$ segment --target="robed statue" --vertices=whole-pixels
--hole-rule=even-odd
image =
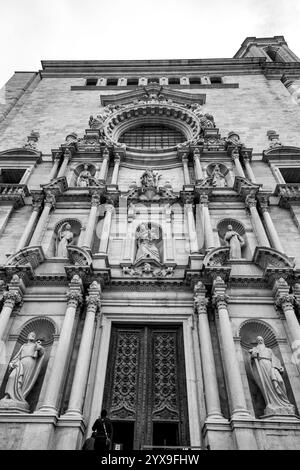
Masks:
[[[213,170],[212,175],[212,186],[217,187],[225,187],[226,185],[226,181],[224,176],[220,169],[220,165],[216,164]]]
[[[71,225],[68,223],[64,223],[58,232],[57,240],[56,255],[58,257],[62,258],[66,258],[68,257],[68,253],[67,249],[68,245],[72,242],[74,235],[72,231],[71,230]]]
[[[228,225],[227,230],[225,234],[224,239],[229,245],[230,249],[229,254],[229,258],[232,259],[241,259],[242,257],[241,252],[241,248],[245,243],[243,239],[239,234],[239,233],[233,230],[232,225]]]
[[[151,169],[147,169],[142,175],[140,179],[141,181],[142,189],[151,188],[156,188],[158,184],[160,177],[157,172],[155,172]]]
[[[15,356],[14,356],[9,365],[9,375],[5,390],[4,400],[11,400],[25,402],[25,400],[35,383],[40,372],[44,356],[44,348],[40,345],[40,340],[36,340],[36,334],[33,332],[29,332],[27,339],[27,343],[23,344]]]
[[[249,351],[251,358],[251,370],[255,381],[260,389],[265,401],[266,406],[265,410],[265,414],[295,414],[295,409],[288,399],[285,384],[281,374],[284,370],[278,358],[276,357],[271,349],[265,346],[264,340],[261,336],[257,336],[257,346],[250,350]]]
[[[158,231],[152,228],[150,230],[146,224],[141,224],[138,232],[137,233],[137,243],[138,247],[135,260],[135,263],[142,259],[150,259],[155,261],[160,262],[160,256],[158,248],[157,243],[159,239],[159,235]]]
[[[88,169],[88,165],[85,164],[84,167],[83,172],[82,170],[77,179],[77,186],[80,187],[88,187],[90,184],[90,179],[93,177]]]

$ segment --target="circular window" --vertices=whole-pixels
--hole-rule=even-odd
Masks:
[[[127,146],[142,149],[160,149],[174,147],[177,145],[186,141],[186,136],[179,130],[169,126],[154,124],[144,124],[136,126],[125,131],[118,139],[120,143],[123,143]]]

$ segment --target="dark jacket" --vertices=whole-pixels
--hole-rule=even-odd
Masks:
[[[106,434],[107,432],[107,437],[111,439],[113,430],[112,425],[112,424],[109,418],[98,418],[95,422],[92,428],[93,431],[96,431],[96,437],[102,437],[106,438]],[[105,433],[105,429],[106,429],[106,433]]]

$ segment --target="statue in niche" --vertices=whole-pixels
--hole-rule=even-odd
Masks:
[[[44,349],[41,344],[41,340],[36,340],[36,334],[31,331],[28,335],[26,344],[22,345],[18,352],[11,361],[9,365],[9,375],[5,390],[4,401],[9,400],[24,402],[26,401],[25,399],[33,387],[40,372],[42,363],[44,356]]]
[[[158,182],[161,176],[156,172],[155,172],[151,169],[149,169],[145,171],[141,177],[141,182],[142,188],[156,188],[158,184]]]
[[[92,176],[89,170],[88,169],[88,165],[86,164],[85,163],[84,168],[79,175],[77,179],[77,186],[80,187],[88,187],[90,183],[90,179],[92,179]]]
[[[71,230],[71,225],[68,223],[64,223],[66,224],[63,224],[58,232],[57,243],[56,256],[62,258],[66,258],[68,257],[68,253],[67,249],[68,245],[72,242],[74,235],[72,231]]]
[[[215,187],[223,187],[227,186],[227,184],[224,176],[220,169],[220,168],[219,164],[216,164],[213,170],[212,175],[212,185]]]
[[[146,224],[141,224],[138,231],[137,236],[137,243],[138,247],[135,260],[135,263],[142,259],[147,259],[154,260],[160,263],[160,256],[158,248],[156,244],[159,238],[158,230],[151,228],[150,230]]]
[[[229,245],[230,249],[229,254],[229,258],[232,259],[240,259],[242,258],[241,253],[241,248],[244,244],[245,243],[243,239],[239,234],[239,233],[233,230],[232,225],[228,225],[227,230],[225,234],[224,239]]]
[[[272,349],[266,347],[262,336],[257,336],[257,346],[250,350],[249,351],[251,358],[251,370],[255,381],[260,389],[266,403],[265,414],[295,414],[295,409],[288,399],[285,385],[281,374],[284,370],[279,360],[273,353]]]

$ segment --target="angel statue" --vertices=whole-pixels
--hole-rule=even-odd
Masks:
[[[9,400],[13,400],[22,402],[26,402],[25,398],[26,398],[33,387],[41,370],[41,366],[44,358],[44,349],[40,340],[36,340],[36,335],[34,332],[30,332],[27,337],[27,343],[23,344],[15,356],[14,356],[9,365],[9,375],[5,390],[3,401]],[[2,399],[0,402],[0,406],[5,406],[5,403],[1,403]]]
[[[62,258],[66,258],[68,257],[68,253],[67,249],[68,245],[72,242],[74,235],[72,231],[71,230],[71,225],[68,223],[64,223],[66,224],[63,224],[58,232],[57,242],[56,255],[58,257]]]
[[[142,259],[149,259],[154,260],[160,262],[160,256],[158,248],[156,244],[159,239],[159,235],[158,231],[153,228],[149,229],[146,224],[140,224],[139,230],[137,234],[137,243],[138,247],[135,260],[135,263]]]

